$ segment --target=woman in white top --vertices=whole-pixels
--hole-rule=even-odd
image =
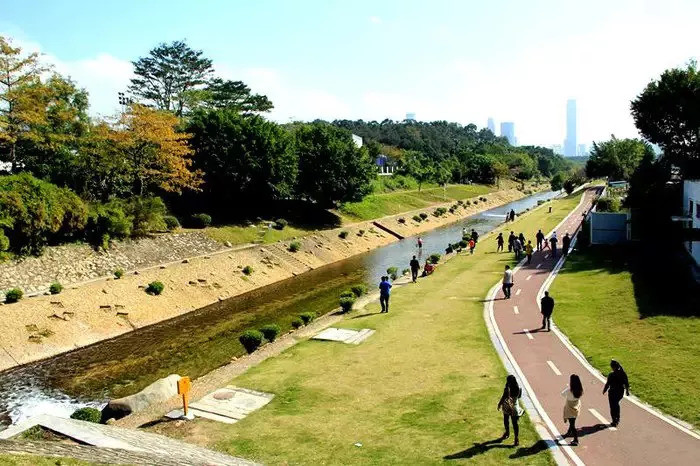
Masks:
[[[565,438],[573,435],[572,445],[578,445],[578,436],[575,424],[576,419],[580,411],[581,404],[580,399],[583,394],[583,389],[581,381],[578,375],[572,374],[570,377],[570,381],[569,386],[561,393],[566,399],[563,411],[564,422],[569,422],[569,428],[566,434],[562,435]]]

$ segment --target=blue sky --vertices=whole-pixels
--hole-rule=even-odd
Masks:
[[[90,92],[93,114],[109,114],[116,110],[116,92],[127,87],[131,71],[130,62],[161,42],[185,38],[192,47],[204,50],[222,77],[245,80],[255,91],[269,95],[276,107],[269,117],[278,120],[326,118],[401,119],[411,110],[421,120],[443,119],[484,126],[489,115],[498,122],[514,120],[519,143],[548,145],[563,143],[566,98],[577,98],[579,110],[579,142],[604,139],[612,133],[622,137],[637,135],[629,114],[629,101],[667,67],[682,65],[700,53],[700,36],[694,23],[700,16],[699,1],[494,1],[314,1],[252,0],[206,1],[152,0],[111,2],[91,1],[0,1],[0,32],[28,50],[38,50],[61,72],[69,75]]]

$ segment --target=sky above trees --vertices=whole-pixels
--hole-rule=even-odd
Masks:
[[[576,97],[579,111],[579,142],[638,135],[629,111],[629,102],[666,68],[683,65],[700,51],[696,20],[700,15],[700,2],[691,0],[558,2],[554,1],[519,2],[433,1],[388,0],[380,2],[300,1],[265,0],[250,2],[125,1],[121,2],[47,1],[23,2],[0,0],[0,33],[11,37],[22,47],[38,51],[62,73],[69,75],[90,93],[91,114],[110,114],[118,109],[116,93],[129,87],[133,61],[161,42],[185,39],[212,60],[217,74],[225,79],[245,81],[255,93],[266,94],[275,106],[269,117],[277,121],[348,118],[370,120],[403,119],[406,112],[415,112],[419,120],[442,119],[485,126],[487,117],[515,122],[519,144],[561,145],[565,132],[565,100]]]

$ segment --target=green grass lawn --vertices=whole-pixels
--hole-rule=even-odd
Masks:
[[[483,297],[500,278],[505,264],[513,264],[513,256],[508,253],[496,253],[494,236],[486,236],[474,256],[462,256],[440,266],[433,276],[394,290],[389,315],[378,314],[379,306],[374,303],[349,315],[339,326],[349,328],[373,328],[377,332],[359,346],[328,342],[306,341],[264,362],[231,382],[237,386],[274,393],[275,397],[270,404],[232,426],[199,419],[183,426],[162,426],[162,432],[194,441],[205,439],[208,444],[231,454],[270,464],[440,464],[446,459],[471,459],[483,464],[501,464],[512,461],[527,464],[553,464],[553,460],[526,417],[521,420],[521,447],[512,447],[513,443],[482,445],[502,435],[502,416],[496,409],[505,379],[506,373],[490,341],[483,318]],[[509,225],[531,236],[538,228],[551,229],[578,203],[579,197],[575,196],[553,203],[553,213],[540,208]]]
[[[271,243],[307,235],[313,232],[313,229],[300,227],[288,226],[281,230],[279,230],[262,225],[245,226],[241,225],[226,225],[224,226],[208,227],[203,231],[211,238],[221,242],[229,241],[232,245],[250,243]]]
[[[478,185],[448,185],[445,190],[441,187],[425,188],[421,190],[400,191],[367,195],[361,202],[344,203],[339,210],[347,221],[356,221],[369,220],[431,206],[431,205],[483,195],[496,190],[496,186]]]
[[[67,458],[50,457],[27,455],[12,455],[0,454],[0,466],[80,466],[86,466],[92,464],[98,464]]]
[[[632,393],[661,410],[700,427],[700,300],[697,286],[688,288],[678,272],[682,268],[674,266],[663,268],[672,252],[666,249],[657,256],[647,249],[635,249],[590,248],[571,256],[550,289],[557,302],[554,318],[558,326],[587,357],[594,367],[607,375],[611,356],[620,361],[628,374]]]

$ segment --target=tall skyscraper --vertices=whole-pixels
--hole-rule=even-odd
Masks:
[[[416,121],[416,113],[412,112],[407,112],[406,115],[406,121]]]
[[[496,128],[495,123],[493,118],[489,117],[487,121],[487,127],[495,136],[496,134]]]
[[[587,156],[588,154],[588,152],[586,144],[578,144],[578,150],[577,155],[581,157],[583,156]]]
[[[576,134],[577,130],[576,105],[576,99],[569,99],[567,102],[567,114],[566,135],[564,152],[566,157],[573,157],[577,155],[577,141]]]
[[[506,137],[510,144],[514,146],[518,143],[515,136],[514,122],[501,122],[500,127],[501,137]]]

